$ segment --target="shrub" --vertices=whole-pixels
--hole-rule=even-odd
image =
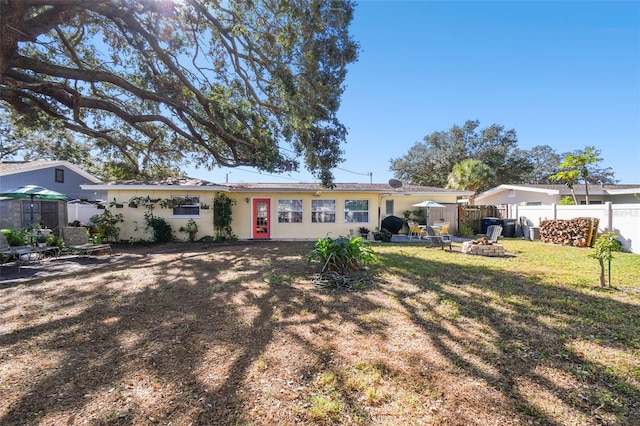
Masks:
[[[236,203],[236,200],[229,198],[226,194],[220,193],[214,198],[213,210],[214,208],[214,218],[213,223],[216,235],[215,242],[233,241],[237,239],[236,235],[234,234],[231,226],[232,220],[233,207]]]
[[[147,226],[153,230],[153,242],[160,243],[171,242],[173,239],[172,229],[169,223],[163,218],[154,216],[151,212],[146,212],[144,215]]]
[[[116,226],[119,223],[123,223],[124,221],[123,215],[120,213],[113,215],[109,210],[105,210],[102,214],[92,216],[89,221],[97,225],[98,233],[102,239],[115,242],[119,241],[119,233],[120,229]]]
[[[1,231],[5,236],[9,245],[12,246],[21,246],[29,244],[29,232],[25,229],[17,231],[10,229],[2,229]]]
[[[316,260],[322,265],[321,272],[333,271],[343,274],[358,271],[368,264],[375,262],[376,256],[369,242],[359,237],[348,238],[342,237],[335,239],[328,237],[318,240],[309,256],[309,262]]]
[[[458,236],[467,238],[469,237],[473,237],[475,234],[474,230],[470,226],[463,224],[461,224],[458,229]]]
[[[393,234],[389,231],[386,229],[382,229],[382,230],[374,232],[374,239],[380,241],[386,242],[390,242],[392,239]]]
[[[570,196],[564,196],[559,200],[558,205],[575,205],[575,203],[572,197]]]

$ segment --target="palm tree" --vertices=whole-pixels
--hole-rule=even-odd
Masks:
[[[578,205],[578,203],[574,188],[574,186],[580,176],[579,171],[575,170],[563,170],[551,176],[550,175],[550,179],[558,181],[564,182],[566,186],[570,189],[573,199],[575,205]]]
[[[451,172],[448,176],[447,188],[462,190],[470,190],[477,193],[483,190],[488,189],[494,185],[496,176],[493,170],[480,160],[472,159],[465,159],[459,163],[455,164]],[[474,204],[475,195],[470,198],[470,204]]]
[[[573,154],[567,155],[564,160],[560,165],[560,171],[550,177],[554,180],[563,181],[570,188],[576,204],[578,204],[573,188],[574,183],[580,178],[584,181],[585,189],[585,201],[588,206],[589,202],[589,192],[588,188],[592,165],[596,164],[601,161],[600,152],[593,147],[588,147],[583,151],[579,151]]]

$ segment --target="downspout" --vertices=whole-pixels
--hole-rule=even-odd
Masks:
[[[378,230],[379,232],[382,228],[381,227],[381,220],[382,222],[381,213],[381,205],[383,198],[391,196],[393,194],[386,193],[384,193],[379,195],[378,210]]]

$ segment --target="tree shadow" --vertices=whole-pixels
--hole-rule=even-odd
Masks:
[[[640,423],[640,388],[626,377],[616,374],[607,364],[599,362],[572,343],[595,341],[597,346],[613,350],[629,351],[639,347],[640,323],[635,305],[577,291],[567,287],[544,285],[533,277],[493,269],[487,266],[472,266],[452,269],[449,264],[427,260],[420,256],[386,254],[390,264],[399,265],[395,273],[416,284],[419,289],[412,293],[398,292],[389,287],[384,290],[394,295],[438,349],[467,375],[485,382],[509,398],[515,411],[526,414],[545,424],[563,424],[546,413],[530,394],[522,394],[520,384],[524,381],[559,400],[572,410],[599,424],[621,421],[624,425]],[[422,315],[420,310],[424,308],[415,298],[425,291],[430,292],[440,301],[450,302],[460,310],[453,315]],[[562,388],[538,370],[553,370],[575,379],[580,384],[579,389]],[[486,328],[479,334],[465,333],[469,320]]]
[[[35,280],[0,291],[0,306],[8,306],[14,291],[30,292],[33,306],[21,307],[21,322],[27,325],[0,333],[0,357],[17,369],[13,374],[33,373],[34,379],[22,382],[25,387],[11,390],[19,397],[8,404],[0,418],[1,424],[38,424],[40,419],[80,413],[92,424],[190,423],[201,424],[233,424],[253,418],[253,409],[244,394],[258,378],[252,377],[261,359],[269,356],[271,345],[282,345],[279,354],[307,358],[273,363],[291,366],[291,371],[271,372],[265,377],[280,395],[297,395],[295,386],[311,387],[319,373],[343,370],[344,354],[337,356],[336,336],[362,335],[383,341],[393,340],[393,317],[379,314],[395,301],[421,334],[415,338],[439,353],[460,371],[460,376],[485,383],[504,398],[506,411],[550,425],[562,424],[522,392],[521,382],[531,383],[580,414],[605,422],[614,419],[632,424],[638,420],[640,390],[602,364],[587,357],[569,342],[598,339],[598,344],[621,350],[637,347],[640,328],[634,306],[560,287],[546,286],[526,276],[498,271],[482,266],[452,268],[444,262],[431,262],[416,254],[425,249],[408,247],[402,254],[382,254],[393,278],[366,292],[320,291],[308,282],[310,270],[305,257],[312,245],[263,243],[250,245],[185,245],[179,250],[163,254],[131,253],[91,271],[100,281],[84,284],[77,270],[55,276],[56,286]],[[560,372],[580,383],[580,389],[563,388],[540,372],[542,367]],[[365,419],[367,415],[345,384],[338,382],[346,406]],[[15,360],[34,352],[42,354],[41,364],[28,368]],[[596,303],[606,304],[608,325],[590,317]],[[421,371],[430,362],[427,357],[413,361],[411,368],[429,380],[429,372]],[[401,377],[404,373],[386,362],[376,364],[390,376]],[[89,414],[84,411],[89,402],[104,401],[101,409]],[[471,413],[462,413],[455,423],[476,422]],[[7,307],[1,314],[10,320],[16,313]],[[138,401],[153,401],[152,409]]]

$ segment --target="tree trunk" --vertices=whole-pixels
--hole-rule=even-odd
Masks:
[[[585,204],[588,205],[589,205],[589,195],[588,186],[589,186],[586,178],[584,179],[585,187]]]
[[[10,67],[11,60],[17,48],[17,44],[25,11],[24,5],[19,2],[0,1],[0,75],[3,75]]]
[[[604,262],[602,258],[598,259],[600,266],[600,278],[599,276],[600,281],[600,285],[601,287],[605,287],[606,286],[605,275],[605,271]]]
[[[573,188],[574,187],[570,187],[571,192],[575,205],[579,205],[577,198],[577,197]]]

